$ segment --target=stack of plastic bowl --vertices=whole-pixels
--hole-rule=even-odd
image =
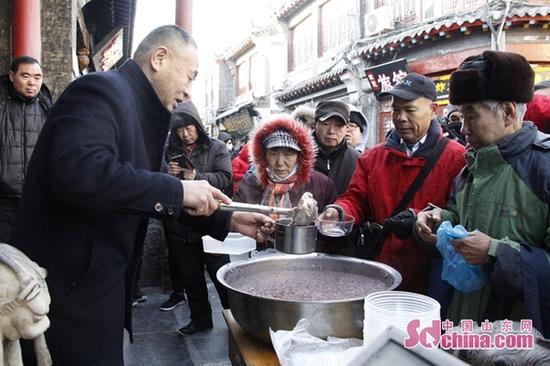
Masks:
[[[387,327],[393,326],[407,333],[407,326],[411,320],[418,319],[420,322],[420,329],[431,326],[433,320],[440,320],[440,304],[435,300],[427,296],[410,292],[394,291],[381,291],[370,294],[366,297],[364,306],[365,314],[363,332],[364,345],[367,345],[378,337]]]
[[[209,236],[202,236],[204,253],[225,254],[230,255],[230,260],[233,261],[241,260],[249,258],[249,253],[256,249],[256,241],[253,239],[238,233],[230,232],[223,242],[217,240]]]

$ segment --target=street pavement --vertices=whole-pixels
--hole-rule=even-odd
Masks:
[[[160,311],[159,307],[168,297],[170,293],[164,293],[161,287],[147,287],[141,289],[148,297],[146,302],[138,304],[133,310],[134,343],[130,344],[126,334],[124,345],[125,366],[160,366],[175,365],[190,366],[194,365],[207,366],[227,366],[231,365],[228,355],[228,334],[227,327],[222,315],[222,308],[213,284],[206,275],[213,312],[214,329],[183,337],[178,335],[176,331],[189,321],[189,311],[186,303],[170,311]]]

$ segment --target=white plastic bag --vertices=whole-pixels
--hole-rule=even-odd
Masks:
[[[329,337],[326,341],[316,337],[308,333],[307,329],[311,323],[306,319],[300,319],[294,329],[290,331],[280,330],[275,332],[270,329],[270,334],[272,343],[279,360],[282,366],[302,366],[306,365],[325,366],[345,366],[360,350],[363,342],[359,339],[344,339],[333,337]]]

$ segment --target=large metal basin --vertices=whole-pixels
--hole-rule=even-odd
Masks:
[[[292,255],[282,254],[266,256],[227,264],[219,269],[217,276],[218,280],[228,289],[230,306],[233,316],[242,328],[251,336],[266,343],[270,343],[269,328],[276,330],[292,330],[300,318],[307,318],[311,324],[308,331],[315,336],[322,338],[333,336],[344,338],[362,338],[362,334],[364,314],[364,296],[360,297],[329,301],[289,301],[263,297],[236,288],[231,284],[244,275],[253,274],[261,276],[270,271],[280,271],[284,268],[289,269],[310,269],[313,277],[315,272],[323,269],[343,271],[365,276],[366,280],[373,278],[383,282],[386,286],[385,290],[392,290],[400,284],[402,278],[399,272],[389,266],[376,262],[347,257],[314,253],[305,255]]]

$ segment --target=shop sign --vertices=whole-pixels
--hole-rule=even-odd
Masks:
[[[532,65],[533,68],[535,73],[535,79],[534,83],[536,84],[541,82],[544,81],[549,81],[550,79],[550,66],[540,65]]]
[[[253,127],[253,121],[252,117],[246,108],[236,113],[225,118],[222,122],[226,129],[228,133],[239,132],[246,132],[250,131]]]
[[[366,69],[366,76],[376,97],[378,97],[380,93],[385,92],[390,90],[409,73],[407,63],[405,59],[400,59],[394,61]]]
[[[433,83],[434,82],[436,90],[436,103],[439,105],[446,105],[450,102],[448,101],[449,95],[449,86],[450,74],[432,78]]]
[[[106,71],[111,69],[123,56],[123,28],[121,27],[112,31],[101,41],[96,52],[93,57],[94,66],[97,71]]]

